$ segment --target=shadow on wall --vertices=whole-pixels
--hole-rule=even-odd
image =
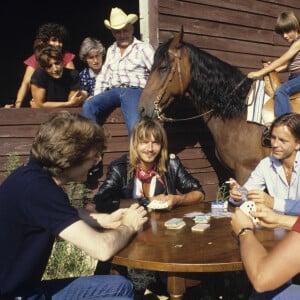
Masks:
[[[164,122],[164,127],[168,135],[169,153],[173,153],[178,154],[185,150],[188,159],[193,160],[192,164],[195,169],[208,167],[207,160],[216,173],[219,182],[223,182],[234,175],[229,170],[225,168],[215,155],[215,146],[213,138],[205,123],[199,118],[201,117],[190,120],[176,121],[177,119],[188,119],[192,117],[199,116],[199,111],[198,113],[188,98],[184,98],[179,101],[174,101],[165,113],[166,116],[176,120],[172,122]],[[200,159],[203,163],[196,161]]]

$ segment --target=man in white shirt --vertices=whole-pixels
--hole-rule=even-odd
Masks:
[[[116,7],[111,9],[110,20],[104,20],[105,26],[110,29],[116,41],[108,48],[106,59],[101,71],[97,77],[95,86],[94,97],[90,98],[83,106],[83,115],[91,119],[95,122],[102,124],[110,113],[117,107],[121,107],[123,115],[128,131],[129,135],[134,125],[140,118],[138,111],[138,104],[140,96],[148,78],[153,61],[154,55],[154,51],[151,45],[143,42],[134,37],[134,24],[138,19],[137,15],[133,14],[126,15],[121,9]]]
[[[258,203],[262,203],[269,207],[281,212],[292,215],[300,215],[300,186],[299,182],[300,172],[300,114],[294,113],[287,113],[274,120],[270,128],[271,136],[271,143],[272,151],[271,155],[261,160],[244,185],[247,190],[247,199]],[[237,189],[239,185],[234,179],[230,179],[230,196],[238,204],[242,199],[241,195]]]

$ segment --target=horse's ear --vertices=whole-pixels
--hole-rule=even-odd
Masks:
[[[182,24],[181,29],[174,37],[169,47],[169,49],[179,49],[181,47],[182,43],[181,43],[183,39],[183,26]]]

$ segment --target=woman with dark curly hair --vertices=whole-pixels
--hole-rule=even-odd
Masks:
[[[63,25],[55,23],[47,23],[40,26],[37,31],[35,39],[33,45],[34,50],[37,45],[48,45],[56,47],[60,49],[63,53],[63,66],[70,69],[75,69],[73,61],[75,57],[75,54],[64,50],[64,45],[66,45],[68,38],[68,31]],[[9,104],[4,107],[8,108],[14,107],[16,108],[20,108],[30,90],[30,80],[33,73],[39,66],[34,53],[24,61],[26,68],[21,85],[20,86],[17,95],[17,97],[14,104]]]

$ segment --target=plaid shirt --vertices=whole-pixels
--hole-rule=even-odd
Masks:
[[[96,78],[96,83],[95,85],[94,96],[102,92],[106,89],[116,86],[125,85],[144,88],[150,72],[153,63],[154,51],[151,45],[138,40],[139,39],[134,38],[133,43],[127,47],[122,57],[115,41],[108,49],[105,62],[100,73]]]

